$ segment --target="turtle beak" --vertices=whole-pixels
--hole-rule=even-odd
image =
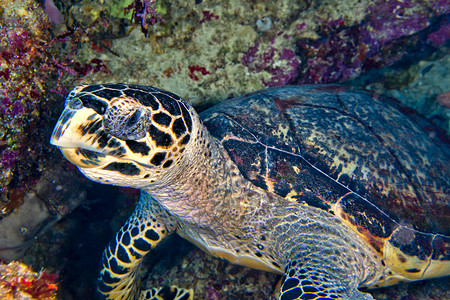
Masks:
[[[115,159],[111,156],[108,156],[104,154],[87,150],[80,148],[68,148],[60,147],[60,151],[61,151],[65,158],[73,164],[80,168],[98,168],[108,164]]]
[[[96,142],[95,136],[102,130],[101,125],[102,119],[100,115],[96,114],[93,110],[84,108],[76,110],[66,107],[60,117],[55,127],[51,136],[50,143],[58,147],[67,160],[79,167],[86,168],[100,167],[110,162],[113,158],[107,154],[103,153]]]
[[[59,118],[51,136],[50,143],[60,148],[62,147],[75,148],[84,148],[93,151],[97,150],[95,146],[89,147],[93,149],[85,148],[88,147],[87,138],[92,135],[93,132],[89,132],[86,130],[86,126],[91,126],[96,121],[101,122],[100,116],[91,112],[93,111],[87,108],[76,110],[66,107]]]

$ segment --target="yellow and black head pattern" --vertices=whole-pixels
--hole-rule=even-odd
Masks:
[[[117,185],[133,186],[138,188],[155,180],[158,175],[177,164],[190,140],[193,129],[196,125],[198,118],[192,107],[175,94],[152,87],[123,84],[104,84],[100,85],[79,86],[70,92],[66,99],[65,108],[54,129],[50,142],[59,148],[67,159],[74,164],[88,177],[96,181]]]

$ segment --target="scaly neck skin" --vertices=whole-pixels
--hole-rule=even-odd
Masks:
[[[215,230],[219,229],[223,222],[230,219],[223,214],[239,214],[259,207],[259,197],[254,197],[256,188],[240,174],[239,170],[220,143],[210,135],[206,128],[199,124],[196,134],[191,140],[190,145],[183,154],[184,158],[173,170],[161,175],[157,182],[144,189],[172,213],[186,222]],[[242,205],[244,196],[246,204]]]

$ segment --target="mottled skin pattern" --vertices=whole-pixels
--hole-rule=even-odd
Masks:
[[[166,211],[162,209],[152,200],[150,196],[143,192],[142,199],[138,204],[134,213],[125,224],[109,244],[102,256],[102,268],[100,274],[98,287],[100,292],[104,294],[108,294],[110,298],[117,299],[132,299],[136,298],[138,280],[136,278],[139,265],[146,254],[165,237],[174,231],[175,227],[175,222],[171,221]]]
[[[77,87],[68,96],[65,109],[53,133],[51,142],[90,179],[105,183],[142,189],[141,199],[134,213],[105,250],[99,281],[99,290],[107,299],[137,299],[139,289],[136,276],[141,259],[168,234],[176,232],[212,255],[239,264],[284,275],[279,299],[372,299],[370,295],[359,291],[357,287],[373,287],[441,276],[450,275],[448,230],[449,158],[448,144],[440,144],[430,131],[423,131],[428,124],[420,118],[409,118],[392,103],[383,102],[366,94],[352,93],[339,86],[313,86],[274,88],[242,97],[202,113],[205,126],[191,107],[176,95],[150,87],[116,84]],[[165,298],[189,299],[190,293],[171,294]],[[439,212],[431,218],[427,216],[437,208]],[[146,291],[145,296],[157,297]]]
[[[170,286],[172,287],[167,287],[153,288],[143,292],[140,299],[143,300],[164,300],[168,299],[187,300],[193,300],[193,289],[182,289],[175,286]]]

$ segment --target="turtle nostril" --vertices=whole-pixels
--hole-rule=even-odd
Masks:
[[[70,98],[72,99],[68,99],[67,104],[68,107],[72,109],[77,110],[83,108],[83,104],[81,100],[78,98]]]

